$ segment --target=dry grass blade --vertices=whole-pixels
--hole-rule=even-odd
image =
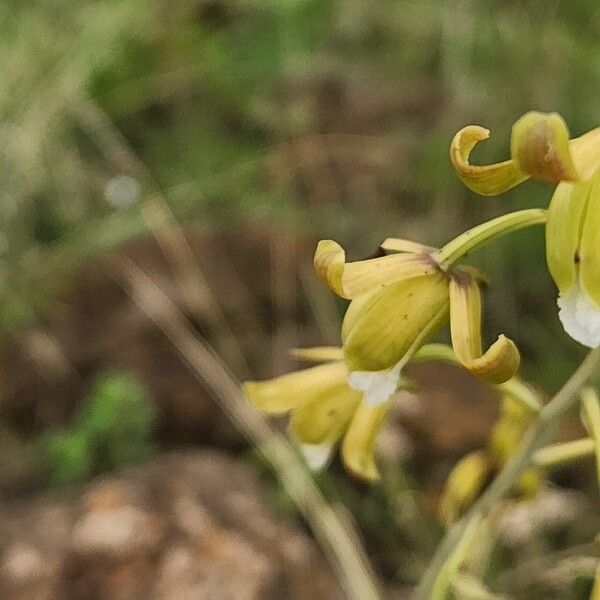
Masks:
[[[266,421],[249,406],[239,384],[208,345],[197,334],[191,325],[157,285],[131,261],[124,259],[116,265],[117,278],[137,305],[161,330],[176,348],[196,376],[208,389],[230,419],[269,461],[285,489],[311,527],[320,544],[332,563],[349,598],[360,600],[374,600],[380,597],[371,569],[354,532],[341,522],[333,507],[327,503],[311,479],[302,463],[283,436],[273,431]]]
[[[196,259],[183,230],[170,210],[168,201],[163,195],[143,161],[139,158],[124,137],[98,105],[88,98],[73,106],[72,112],[108,159],[114,162],[117,168],[136,177],[150,193],[140,210],[143,220],[161,248],[165,256],[170,263],[188,307],[196,317],[207,321],[209,325],[221,332],[219,339],[220,348],[233,363],[238,373],[247,374],[248,368],[235,337]]]

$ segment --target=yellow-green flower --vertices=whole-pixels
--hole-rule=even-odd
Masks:
[[[562,182],[557,187],[550,204],[546,229],[547,260],[550,272],[559,290],[559,316],[565,329],[575,340],[589,347],[600,347],[600,168],[590,180],[577,183]]]
[[[350,472],[366,481],[373,481],[379,478],[375,455],[376,439],[378,432],[390,408],[391,400],[376,404],[365,401],[363,393],[348,386],[349,372],[345,362],[343,349],[336,347],[320,347],[294,350],[293,354],[300,359],[323,364],[261,382],[245,382],[244,387],[247,396],[257,409],[272,415],[291,413],[289,425],[290,434],[304,455],[308,465],[315,470],[326,465],[336,446],[340,443],[342,461]],[[505,395],[512,397],[529,411],[534,412],[539,411],[539,403],[532,391],[515,377],[497,387]],[[415,362],[442,360],[454,363],[459,362],[451,347],[441,344],[429,344],[418,350],[411,358]]]
[[[520,360],[518,350],[511,340],[502,335],[487,351],[483,352],[480,328],[481,320],[481,295],[477,275],[473,269],[466,267],[454,267],[454,263],[470,249],[498,235],[545,219],[544,211],[522,211],[489,222],[472,229],[439,250],[403,240],[389,239],[380,246],[387,255],[362,261],[346,263],[344,250],[332,239],[319,242],[314,259],[315,269],[327,286],[342,297],[351,300],[342,325],[342,341],[345,361],[349,371],[348,381],[351,388],[364,392],[366,403],[376,404],[386,401],[397,388],[403,367],[435,331],[449,319],[454,349],[461,363],[475,376],[492,383],[503,383],[517,372]]]
[[[281,414],[292,411],[289,427],[292,438],[297,442],[311,468],[318,469],[327,463],[335,446],[341,442],[341,454],[344,465],[353,473],[363,479],[370,481],[377,479],[379,475],[375,462],[375,447],[376,437],[382,422],[389,409],[389,401],[376,406],[362,402],[362,394],[347,385],[348,370],[342,358],[341,348],[314,348],[295,352],[297,356],[309,360],[326,360],[330,362],[261,382],[245,382],[244,387],[247,396],[257,408],[269,414]]]
[[[438,510],[441,521],[447,526],[451,525],[470,507],[480,494],[485,485],[490,479],[492,470],[489,459],[485,451],[472,451],[460,459],[453,468],[448,476],[443,493],[441,497]]]
[[[471,151],[477,142],[488,138],[489,130],[476,126],[468,126],[457,133],[452,143],[450,152],[452,161],[461,180],[472,190],[482,195],[498,195],[529,177],[541,181],[557,184],[548,212],[546,231],[547,260],[550,272],[559,290],[559,317],[567,333],[576,340],[589,347],[600,347],[600,127],[570,141],[566,124],[558,114],[532,112],[525,115],[513,125],[511,140],[511,159],[501,163],[484,166],[470,165],[468,159]]]
[[[443,494],[440,500],[439,510],[440,518],[448,526],[458,519],[473,503],[480,495],[486,485],[506,464],[514,455],[534,417],[537,400],[533,392],[521,380],[515,379],[507,386],[499,386],[498,391],[503,392],[500,414],[493,428],[486,448],[471,452],[458,461],[448,476]],[[534,496],[541,486],[542,477],[538,469],[532,468],[524,472],[518,483],[518,494],[526,498]],[[533,403],[529,400],[533,397]]]
[[[486,447],[468,454],[458,461],[447,478],[446,485],[440,500],[439,511],[440,518],[446,525],[450,525],[468,509],[479,496],[486,485],[505,465],[517,451],[526,431],[541,408],[540,398],[534,389],[516,376],[508,381],[495,387],[502,397],[499,416],[492,430]],[[457,357],[450,347],[440,344],[430,344],[422,349],[414,360],[440,360],[456,363]],[[518,489],[520,495],[527,497],[534,495],[540,487],[542,479],[539,469],[531,468],[526,471],[519,480]]]

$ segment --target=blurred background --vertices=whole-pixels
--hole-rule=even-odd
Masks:
[[[43,1],[5,0],[0,7],[0,594],[2,598],[176,599],[343,598],[343,593],[321,550],[264,460],[225,415],[132,290],[130,276],[135,264],[169,298],[239,379],[269,377],[298,367],[287,354],[292,346],[337,344],[344,306],[317,281],[311,266],[316,241],[324,236],[339,241],[354,259],[371,255],[385,237],[405,237],[436,246],[481,221],[514,209],[547,206],[552,189],[529,181],[499,198],[476,197],[462,186],[450,167],[447,148],[456,130],[469,123],[490,127],[493,136],[472,157],[482,163],[507,158],[510,126],[524,111],[560,111],[576,136],[597,125],[600,82],[600,8],[595,0],[418,1],[315,0]],[[383,483],[369,488],[351,479],[337,463],[315,479],[323,493],[356,526],[381,585],[395,598],[407,598],[442,536],[436,504],[451,466],[467,452],[485,446],[498,411],[498,398],[460,371],[436,363],[413,370],[421,392],[403,399],[380,437]],[[472,568],[503,597],[579,599],[589,596],[598,553],[591,544],[600,524],[593,464],[584,461],[557,472],[536,499],[509,503],[496,520],[485,554]],[[549,395],[557,390],[585,353],[562,332],[557,316],[554,286],[546,271],[542,228],[515,234],[468,258],[492,277],[486,296],[484,333],[488,342],[505,332],[523,353],[523,374]],[[581,435],[575,414],[561,432],[565,439]]]

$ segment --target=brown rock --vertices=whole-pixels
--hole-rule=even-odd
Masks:
[[[50,493],[18,504],[0,503],[0,598],[8,600],[193,600],[246,600],[340,598],[341,594],[330,569],[313,542],[294,524],[274,518],[262,498],[259,480],[246,463],[215,452],[198,451],[188,454],[168,454],[147,464],[130,469],[117,476],[103,478],[82,489],[68,490],[61,500]]]
[[[123,559],[138,554],[144,555],[155,551],[162,538],[162,529],[160,521],[151,517],[135,507],[127,507],[95,511],[86,515],[76,523],[72,533],[72,548],[75,553],[82,556],[104,556],[110,559]]]

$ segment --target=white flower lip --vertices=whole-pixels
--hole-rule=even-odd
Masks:
[[[400,362],[391,369],[379,371],[354,371],[349,374],[348,380],[348,384],[351,388],[364,393],[363,399],[365,403],[372,405],[378,405],[388,400],[397,390],[400,372],[402,364]]]
[[[566,294],[561,294],[558,299],[559,313],[559,317],[565,330],[573,339],[586,346],[592,348],[600,347],[600,308],[585,292],[581,287],[577,281]]]
[[[299,444],[299,448],[309,469],[313,471],[317,471],[323,469],[329,462],[332,456],[333,444],[327,441],[320,444],[309,444],[305,443]]]

